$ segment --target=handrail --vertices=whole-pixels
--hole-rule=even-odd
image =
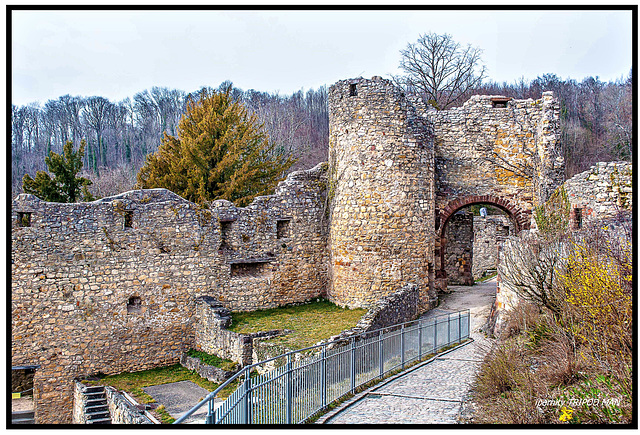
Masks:
[[[361,333],[327,342],[288,352],[244,367],[212,392],[210,393],[197,404],[173,423],[178,424],[183,422],[201,408],[205,403],[211,403],[210,409],[215,410],[215,398],[220,391],[239,378],[244,376],[247,380],[253,368],[260,366],[285,357],[290,361],[293,355],[319,348],[323,348],[323,352],[326,347],[333,344],[342,343],[348,343],[366,336],[374,337],[375,333],[383,333],[386,329],[391,337],[394,337],[403,334],[402,330],[405,325],[412,324],[419,324],[421,328],[425,322],[427,327],[433,325],[435,329],[443,323],[447,323],[450,327],[452,315],[457,315],[454,320],[462,318],[463,313],[467,313],[467,322],[469,322],[470,315],[469,310],[463,310],[458,312],[439,315],[426,321],[419,319],[400,323],[368,331],[362,331]],[[459,339],[462,340],[461,331],[458,331]],[[440,322],[441,318],[447,318],[446,322]],[[349,350],[345,350],[344,353],[349,352]],[[433,343],[436,347],[438,343]]]

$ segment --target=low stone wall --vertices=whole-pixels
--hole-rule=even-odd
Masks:
[[[221,368],[205,364],[199,358],[191,357],[186,354],[183,354],[180,360],[180,364],[187,369],[195,371],[202,377],[216,383],[223,383],[236,373],[238,371],[228,371]]]
[[[355,327],[320,342],[321,343],[344,340],[360,335],[368,331],[372,331],[396,324],[410,321],[415,319],[420,315],[418,302],[420,297],[419,289],[417,285],[410,283],[405,285],[399,290],[378,300],[367,312],[360,320]],[[335,344],[328,347],[331,348],[340,344]]]
[[[196,339],[195,343],[196,349],[222,358],[231,360],[245,366],[258,362],[254,349],[257,339],[266,339],[287,333],[287,330],[275,330],[246,334],[241,334],[225,329],[231,325],[231,312],[210,296],[203,296],[196,299],[196,321],[194,325]]]
[[[84,393],[86,386],[80,382],[74,380],[73,396],[72,423],[77,424],[86,424],[86,416],[84,411],[84,407],[86,399]]]
[[[137,408],[125,398],[123,394],[111,387],[106,387],[105,390],[111,418],[113,424],[154,424],[154,422],[147,416],[145,411]]]

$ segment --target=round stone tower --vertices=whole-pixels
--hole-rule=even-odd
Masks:
[[[434,161],[432,136],[423,119],[418,115],[401,90],[388,81],[376,76],[369,80],[361,78],[339,81],[329,89],[329,196],[331,216],[330,227],[330,285],[327,296],[338,305],[353,307],[366,307],[380,298],[401,288],[405,284],[414,282],[420,289],[421,309],[431,308],[437,297],[433,288],[434,216]]]

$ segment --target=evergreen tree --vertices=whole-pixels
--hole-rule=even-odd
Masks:
[[[26,173],[23,178],[23,191],[34,195],[45,201],[67,203],[74,203],[82,197],[82,201],[91,201],[95,199],[86,188],[93,183],[88,179],[77,176],[83,166],[83,157],[86,144],[83,139],[77,152],[73,152],[73,143],[68,140],[64,146],[62,155],[50,151],[49,156],[44,159],[49,171],[53,174],[53,178],[47,173],[43,171],[38,171],[34,180]]]
[[[224,199],[235,202],[238,206],[247,206],[256,196],[268,194],[273,190],[284,173],[294,162],[290,159],[273,152],[274,147],[254,115],[249,115],[246,109],[231,96],[231,86],[219,92],[202,88],[196,99],[190,98],[185,112],[178,126],[178,137],[173,137],[165,132],[162,143],[155,154],[148,155],[145,163],[138,175],[138,185],[142,188],[166,188],[189,200],[200,204],[217,199]]]

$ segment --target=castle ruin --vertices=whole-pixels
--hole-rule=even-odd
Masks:
[[[497,96],[474,96],[461,107],[443,111],[430,110],[420,101],[409,98],[388,80],[377,77],[339,81],[329,89],[330,135],[329,161],[309,170],[291,173],[270,196],[258,197],[243,209],[221,199],[203,208],[163,189],[133,191],[87,203],[69,204],[47,203],[24,193],[12,201],[12,365],[37,365],[34,396],[37,423],[70,423],[74,378],[87,374],[135,371],[176,363],[185,349],[201,347],[194,331],[198,321],[195,298],[210,296],[232,311],[253,310],[303,302],[322,296],[342,306],[365,307],[409,283],[418,287],[420,312],[435,307],[439,290],[446,287],[448,276],[471,273],[471,264],[447,268],[446,251],[456,243],[446,229],[458,211],[472,204],[492,204],[506,212],[515,233],[530,226],[532,207],[545,201],[563,179],[564,167],[558,140],[558,104],[549,91],[539,100],[513,100]]]

